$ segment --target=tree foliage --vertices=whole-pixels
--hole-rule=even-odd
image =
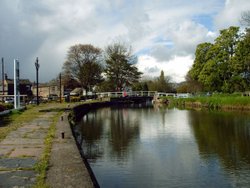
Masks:
[[[162,70],[159,77],[153,81],[152,80],[147,83],[148,84],[148,88],[150,91],[167,92],[173,92],[173,88],[170,82],[170,77],[164,75],[164,71]]]
[[[120,43],[115,43],[108,46],[107,47],[105,51],[105,58],[106,66],[104,71],[109,82],[113,83],[113,85],[116,91],[120,91],[126,87],[130,86],[134,83],[138,81],[141,76],[142,73],[138,71],[137,67],[135,65],[137,62],[137,58],[133,55],[131,54],[131,50],[124,45]]]
[[[196,55],[194,63],[192,67],[188,73],[188,77],[193,81],[198,82],[205,91],[214,91],[225,92],[244,91],[249,89],[249,58],[250,54],[249,37],[249,29],[244,33],[240,33],[238,27],[232,27],[220,31],[220,35],[216,38],[214,43],[202,43],[197,46],[195,55]]]
[[[68,80],[72,78],[78,81],[82,88],[86,89],[87,91],[92,90],[93,86],[102,81],[102,77],[101,74],[103,69],[100,63],[101,51],[101,49],[95,47],[89,44],[85,45],[81,44],[80,44],[75,45],[70,47],[67,55],[67,59],[64,64],[64,70],[65,76],[68,76]]]

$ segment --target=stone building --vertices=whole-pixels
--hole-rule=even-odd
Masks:
[[[39,84],[38,87],[38,95],[43,98],[48,99],[57,99],[55,98],[60,97],[60,86],[56,84]],[[37,89],[35,82],[32,86],[32,92],[34,96],[36,96],[37,90]],[[61,95],[63,98],[64,89],[63,84],[61,87]]]
[[[14,95],[14,79],[9,79],[7,76],[7,74],[5,74],[4,84],[4,88],[3,85],[2,87],[3,83],[1,79],[0,88],[0,96],[10,95]],[[30,79],[20,79],[19,81],[19,85],[20,95],[25,95],[29,96],[33,94],[32,93],[31,89],[32,83],[28,80]]]

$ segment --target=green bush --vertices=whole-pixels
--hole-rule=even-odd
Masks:
[[[13,109],[14,107],[14,105],[12,104],[4,104],[5,108],[9,110],[9,109]]]

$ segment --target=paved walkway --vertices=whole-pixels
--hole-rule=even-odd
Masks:
[[[76,145],[74,137],[72,136],[72,132],[67,119],[67,114],[63,114],[62,119],[57,123],[56,135],[53,143],[50,162],[50,167],[47,174],[47,184],[54,188],[59,188],[63,187],[70,188],[93,188],[94,186],[91,179],[87,169],[84,164],[78,149]],[[62,137],[62,133],[64,134],[64,138]]]
[[[51,116],[52,118],[55,114],[55,112],[50,112],[46,113],[43,113],[36,119],[28,123],[26,123],[20,128],[16,130],[11,132],[5,139],[0,142],[0,187],[6,188],[11,187],[28,187],[34,184],[36,179],[36,173],[33,169],[34,165],[38,162],[39,158],[40,158],[44,148],[44,140],[48,132],[49,126],[52,122]]]
[[[35,182],[37,175],[33,168],[38,161],[40,159],[44,149],[44,140],[48,132],[49,127],[52,122],[52,117],[56,116],[56,112],[43,112],[38,118],[30,122],[26,123],[20,128],[10,133],[5,139],[0,142],[0,188],[8,188],[31,187]],[[64,122],[60,118],[56,127],[56,136],[53,144],[49,170],[47,176],[47,183],[52,187],[93,187],[93,185],[89,175],[81,159],[79,152],[77,148],[69,126],[66,120],[66,114],[64,114]],[[65,138],[61,139],[61,132],[65,132]]]

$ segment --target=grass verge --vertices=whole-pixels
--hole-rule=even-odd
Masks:
[[[169,100],[174,104],[174,105],[192,107],[197,108],[195,107],[202,108],[214,109],[233,110],[250,110],[250,97],[238,96],[223,95],[223,96],[216,95],[214,96],[194,97],[190,98],[173,98]]]
[[[26,110],[22,111],[17,110],[13,110],[11,114],[6,117],[3,117],[7,119],[7,125],[5,126],[0,127],[0,141],[2,141],[10,132],[15,130],[19,128],[20,127],[22,127],[25,122],[27,122],[31,121],[39,116],[39,111],[37,107],[32,106],[28,106]]]
[[[49,163],[52,146],[53,140],[55,136],[56,126],[58,119],[60,116],[62,112],[58,112],[53,118],[53,120],[48,131],[48,133],[45,139],[44,144],[45,147],[41,158],[37,164],[36,164],[34,169],[38,174],[36,181],[36,184],[32,187],[37,188],[47,188],[50,186],[46,185],[45,179],[46,181],[46,173],[49,167]]]

